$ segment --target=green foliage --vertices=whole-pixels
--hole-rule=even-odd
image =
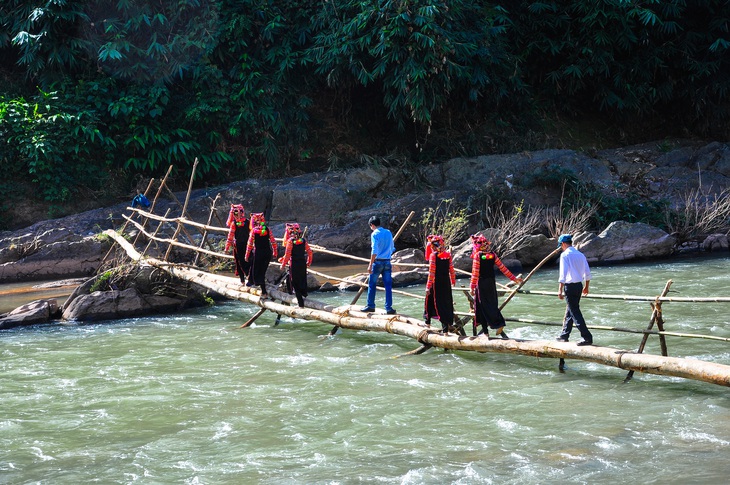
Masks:
[[[337,87],[351,85],[368,86],[372,84],[379,86],[389,117],[396,120],[401,130],[412,121],[427,126],[449,101],[462,99],[475,101],[487,94],[493,103],[508,93],[508,85],[504,70],[511,62],[499,38],[504,30],[501,7],[492,8],[486,2],[417,0],[379,2],[376,9],[371,3],[351,0],[343,2],[327,2],[314,18],[315,35],[312,49],[316,72],[326,77],[328,85]]]
[[[90,288],[88,293],[92,293],[98,291],[105,291],[110,289],[109,284],[110,280],[115,276],[116,272],[115,270],[109,270],[97,276]]]
[[[46,201],[53,202],[63,202],[73,195],[77,180],[82,180],[90,175],[88,166],[68,162],[75,158],[88,158],[96,155],[98,150],[115,148],[115,142],[103,134],[99,127],[99,120],[95,112],[78,107],[71,109],[62,102],[56,93],[41,93],[32,101],[27,101],[23,98],[10,99],[0,98],[0,138],[6,141],[0,148],[0,158],[8,161],[8,165],[15,174],[28,173]]]
[[[427,208],[423,211],[420,222],[421,227],[422,245],[425,246],[428,235],[437,234],[443,236],[446,248],[459,241],[466,235],[465,231],[468,226],[468,222],[469,216],[465,208],[457,207],[453,199],[444,199],[439,201],[436,206]]]
[[[142,172],[149,177],[163,172],[172,163],[184,174],[198,157],[200,177],[211,179],[310,167],[308,160],[323,159],[341,145],[362,154],[360,147],[340,139],[342,132],[368,138],[376,157],[389,153],[409,153],[419,163],[427,156],[440,160],[456,155],[535,148],[526,133],[545,133],[535,121],[545,109],[557,117],[585,115],[630,122],[629,129],[662,120],[662,126],[725,139],[730,101],[730,10],[726,0],[687,0],[519,1],[497,4],[480,0],[400,0],[327,2],[255,0],[179,0],[151,2],[140,0],[5,0],[0,6],[0,86],[13,86],[0,101],[0,159],[7,174],[31,179],[43,199],[57,204],[90,190],[101,192],[112,173]],[[653,209],[604,200],[605,210],[646,218]],[[403,135],[391,136],[392,123],[404,129]],[[426,141],[437,146],[421,154]]]
[[[636,116],[649,117],[658,112],[665,116],[680,114],[683,125],[690,121],[708,129],[707,117],[716,119],[726,112],[730,86],[730,62],[728,36],[730,13],[726,2],[709,0],[690,2],[682,0],[636,2],[627,0],[611,0],[593,2],[569,1],[518,2],[510,8],[510,17],[515,26],[511,38],[520,53],[529,85],[546,87],[545,93],[560,106],[582,111],[592,107],[614,116]]]

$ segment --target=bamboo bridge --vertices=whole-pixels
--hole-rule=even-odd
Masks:
[[[644,334],[637,350],[630,350],[599,346],[577,346],[573,343],[549,340],[493,339],[482,336],[467,336],[463,330],[464,323],[471,320],[471,313],[455,312],[457,328],[462,328],[459,333],[442,333],[426,324],[423,320],[401,315],[391,315],[361,312],[354,306],[367,284],[353,280],[336,278],[312,270],[308,272],[336,281],[345,281],[361,288],[350,305],[332,306],[307,297],[304,308],[297,307],[295,297],[272,287],[268,288],[268,298],[261,298],[259,288],[242,286],[239,279],[206,271],[196,265],[200,254],[230,260],[233,256],[215,250],[207,241],[207,236],[212,232],[228,233],[228,228],[211,225],[219,195],[213,202],[207,224],[202,224],[188,219],[186,210],[190,191],[182,207],[182,216],[173,218],[153,214],[154,205],[165,183],[164,178],[149,211],[128,207],[132,216],[124,215],[126,222],[121,231],[108,230],[103,233],[114,240],[132,261],[161,269],[180,279],[195,283],[225,297],[238,300],[261,308],[240,327],[246,328],[267,311],[278,314],[277,323],[282,315],[297,319],[315,320],[333,326],[328,334],[333,335],[339,329],[384,332],[414,339],[420,346],[404,355],[417,355],[435,347],[449,350],[503,353],[558,359],[562,370],[566,359],[575,359],[629,370],[625,380],[630,380],[635,372],[685,378],[730,387],[730,366],[701,360],[667,356],[666,337],[698,338],[730,342],[730,338],[716,336],[671,332],[664,330],[661,304],[666,301],[730,303],[730,298],[670,298],[666,296],[672,283],[668,281],[662,293],[655,297],[616,295],[590,295],[591,298],[643,301],[649,302],[653,311],[646,330],[639,330],[590,325],[590,329]],[[501,291],[507,295],[500,304],[503,308],[515,294],[548,294],[548,292],[526,291],[521,288],[538,269],[555,255],[556,250],[540,262],[523,280],[523,284],[512,288],[503,286]],[[195,252],[195,261],[193,265],[171,263],[167,259],[173,246]],[[144,255],[153,242],[169,245],[164,260]],[[662,355],[644,354],[644,349],[650,334],[659,337]],[[162,238],[157,235],[163,224],[173,224],[176,228],[173,238]],[[122,236],[127,224],[133,224],[138,230],[137,237],[131,243]],[[339,253],[311,244],[313,251],[366,261],[366,259]],[[557,323],[507,318],[507,321],[538,325],[561,325]],[[196,246],[185,227],[198,231],[202,236],[200,244]],[[140,253],[134,245],[143,234],[148,240],[147,247]],[[151,232],[145,227],[149,221],[157,221],[157,229]],[[394,289],[394,293],[416,298],[425,297]],[[413,216],[412,212],[395,236],[397,238]],[[177,241],[180,233],[186,234],[189,243]],[[396,266],[424,267],[427,265],[396,263]],[[469,292],[465,289],[454,289],[470,298]],[[135,215],[140,217],[141,223],[134,220]]]

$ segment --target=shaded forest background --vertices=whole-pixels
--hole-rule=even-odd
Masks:
[[[726,0],[515,1],[500,3],[481,0],[324,1],[214,0],[4,0],[0,6],[0,157],[1,169],[0,230],[14,227],[8,208],[19,204],[48,218],[131,198],[150,176],[161,176],[174,163],[174,182],[186,185],[194,159],[199,158],[197,185],[218,184],[250,177],[282,176],[375,163],[392,163],[407,167],[457,157],[551,148],[595,149],[677,137],[728,140],[730,132],[730,2]]]

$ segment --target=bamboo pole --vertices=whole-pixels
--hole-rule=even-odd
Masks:
[[[519,285],[514,288],[510,293],[504,300],[498,309],[502,310],[504,307],[512,298],[526,283],[538,269],[539,269],[546,263],[554,257],[561,249],[555,249],[535,266]]]
[[[219,192],[213,200],[211,208],[206,225],[210,225],[213,215],[216,210],[216,204],[220,197],[220,193]],[[204,228],[204,230],[199,249],[202,249],[203,245],[207,242],[208,230]],[[198,262],[200,253],[196,250],[196,255],[193,264],[196,267]]]
[[[266,308],[262,308],[256,312],[253,316],[239,327],[239,329],[245,328],[249,327],[252,323],[264,313],[268,310]]]
[[[216,232],[227,233],[229,229],[222,227],[203,224],[190,220],[184,217],[180,217],[170,218],[153,214],[140,209],[128,207],[126,208],[139,213],[150,219],[170,223],[180,223],[193,226],[197,228],[211,232]]]
[[[652,330],[653,325],[661,318],[661,303],[658,299],[666,295],[673,282],[672,280],[668,280],[661,294],[653,304],[652,302],[652,313],[651,318],[646,330],[648,331]],[[643,353],[646,344],[648,340],[649,334],[644,332],[641,342],[637,351],[639,353]],[[660,339],[663,343],[662,348],[662,355],[667,356],[666,342],[663,335],[660,335]],[[632,379],[634,373],[633,371],[629,371],[624,381],[627,382]],[[657,327],[662,331],[665,329]]]
[[[156,206],[159,197],[161,192],[164,187],[174,165],[170,165],[158,188],[148,212],[151,213],[153,212]],[[136,245],[139,238],[139,232],[135,237],[133,244]],[[143,220],[142,227],[146,225],[147,220]]]
[[[142,228],[144,227],[133,222],[137,226],[139,230],[138,234],[143,233],[148,237],[148,242],[142,254],[146,254],[152,242],[157,240],[157,234],[161,228],[164,222],[160,222],[152,235],[150,235]],[[169,207],[166,211],[165,216],[167,216],[171,210]]]
[[[603,295],[591,293],[580,298],[585,299],[623,300],[621,301],[651,302],[657,301],[655,296],[616,295]],[[658,300],[664,302],[719,303],[726,303],[730,302],[730,297],[663,297]],[[526,295],[553,296],[557,296],[557,292],[547,291],[521,290],[518,293]]]
[[[661,335],[675,337],[713,340],[725,342],[730,342],[730,337],[725,337],[677,332],[649,330],[641,330],[618,327],[595,325],[586,325],[591,330],[599,330],[612,331],[622,333],[633,333],[638,334]],[[556,322],[546,322],[537,320],[520,318],[505,318],[506,321],[536,325],[562,327],[562,323]]]
[[[113,248],[113,244],[102,259],[97,270],[97,274],[99,270],[100,271],[110,254]],[[155,179],[151,178],[149,182],[147,187],[143,193],[146,198],[153,184]],[[125,220],[125,222],[120,229],[120,233],[124,233],[129,221]]]
[[[198,163],[198,159],[196,156],[192,169],[187,192],[184,205],[183,204],[181,215],[185,215],[187,211],[187,207],[192,189],[194,178]],[[180,222],[178,222],[176,230],[172,238],[173,240],[177,240],[178,235],[182,226]],[[172,247],[173,247],[171,243],[168,248],[164,257],[164,260],[167,261],[169,257]]]
[[[170,238],[166,238],[154,237],[155,241],[186,249],[193,251],[197,251],[213,256],[229,259],[233,259],[234,257],[228,254],[212,251],[183,243],[181,243],[175,240]],[[153,235],[145,231],[143,231],[139,225],[133,221],[130,222],[140,228],[140,232],[141,232],[146,236],[152,239]]]
[[[721,364],[690,359],[642,354],[610,347],[588,346],[579,347],[571,343],[541,340],[529,341],[513,339],[504,340],[498,339],[492,340],[480,337],[464,337],[453,334],[442,335],[429,332],[428,328],[408,322],[397,315],[381,318],[361,317],[333,308],[323,310],[284,305],[268,299],[264,301],[244,287],[233,289],[223,282],[235,283],[233,278],[210,274],[197,269],[185,267],[149,258],[145,263],[165,269],[176,277],[194,282],[228,297],[255,304],[274,312],[284,314],[294,318],[309,318],[347,329],[386,332],[403,336],[446,349],[466,351],[508,353],[536,357],[567,358],[593,362],[622,369],[692,379],[724,386],[730,387],[730,366]],[[139,260],[140,255],[131,244],[113,231],[107,229],[106,233],[121,245],[132,259]]]
[[[310,248],[315,252],[317,252],[354,260],[369,263],[369,259],[331,250],[318,245],[310,244]],[[393,266],[419,268],[428,268],[428,263],[410,263],[400,262],[395,264]],[[472,275],[469,271],[462,270],[458,268],[455,268],[455,272],[466,275]]]

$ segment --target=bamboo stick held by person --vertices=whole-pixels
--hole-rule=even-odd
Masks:
[[[425,324],[430,325],[431,318],[439,320],[442,326],[443,333],[448,333],[454,322],[454,313],[452,288],[456,283],[456,277],[451,254],[445,250],[444,238],[439,235],[429,235],[427,239],[425,255],[429,263],[429,272],[426,287],[426,298],[424,308],[424,314]]]
[[[287,290],[290,294],[294,291],[297,301],[299,307],[304,307],[304,298],[308,296],[307,269],[312,264],[313,253],[308,243],[303,237],[303,234],[298,223],[287,223],[284,238],[285,253],[281,261],[281,270],[288,268],[287,283]]]
[[[514,276],[502,262],[495,252],[491,251],[491,243],[486,237],[480,234],[471,235],[473,248],[472,253],[472,274],[470,282],[470,292],[474,297],[474,327],[481,326],[482,330],[479,334],[489,337],[488,328],[496,330],[496,335],[504,339],[508,338],[504,331],[506,324],[505,320],[499,308],[494,268],[498,269],[508,278],[512,281],[520,284],[522,279]]]
[[[559,283],[558,298],[566,300],[566,310],[561,333],[557,340],[561,342],[568,342],[571,331],[574,324],[579,330],[583,340],[579,341],[576,346],[593,345],[593,337],[586,324],[580,308],[581,295],[586,296],[589,292],[591,273],[586,257],[572,245],[572,234],[562,234],[558,240],[558,247],[562,250],[559,266]]]

